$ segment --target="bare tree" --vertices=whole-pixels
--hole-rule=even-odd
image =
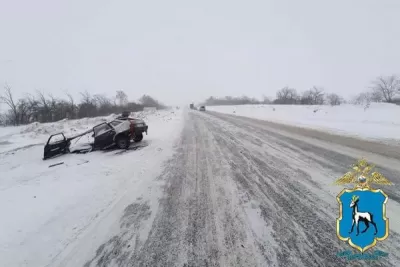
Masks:
[[[96,94],[96,95],[92,96],[96,103],[98,114],[99,115],[107,115],[116,111],[117,111],[116,107],[109,98],[105,96],[100,94]]]
[[[377,90],[372,90],[372,92],[369,92],[367,93],[369,98],[370,102],[374,102],[378,103],[383,101],[383,96],[381,92]]]
[[[363,92],[357,95],[356,95],[352,101],[353,104],[358,105],[369,105],[369,104],[371,101],[371,93],[369,92]]]
[[[143,105],[145,107],[154,107],[158,108],[160,106],[159,102],[150,96],[146,95],[144,95],[139,99],[139,103]]]
[[[33,121],[48,122],[71,117],[69,115],[72,111],[75,118],[92,117],[102,115],[108,115],[112,113],[118,113],[127,108],[131,111],[137,111],[142,110],[144,105],[139,103],[131,102],[122,107],[115,105],[112,100],[103,95],[96,95],[92,96],[87,91],[82,93],[79,105],[75,104],[74,100],[71,95],[67,94],[68,99],[61,99],[57,98],[52,95],[46,95],[38,90],[35,95],[27,95],[19,99],[14,98],[11,87],[6,84],[4,94],[0,95],[0,103],[5,103],[9,108],[0,117],[0,124],[6,125],[13,124],[15,125],[28,123]],[[164,106],[153,98],[149,96],[143,96],[141,99],[142,102],[159,108]]]
[[[315,105],[323,105],[324,103],[324,94],[323,89],[315,86],[312,87],[314,88],[310,89],[310,95],[312,99],[312,104]]]
[[[263,94],[263,99],[262,103],[265,104],[271,104],[271,99],[268,97],[264,95]]]
[[[0,101],[4,103],[9,107],[11,111],[13,116],[12,120],[13,120],[14,125],[18,125],[19,124],[18,117],[18,113],[17,104],[14,100],[11,90],[11,88],[7,83],[4,87],[5,92],[4,93],[1,97],[0,95]]]
[[[42,106],[47,107],[49,106],[48,102],[43,92],[42,92],[38,90],[37,91],[38,100]]]
[[[71,94],[67,93],[66,94],[68,98],[69,102],[69,103],[71,106],[75,106],[74,100]]]
[[[128,102],[128,98],[124,91],[120,90],[116,92],[116,98],[118,101],[120,106],[125,106]]]
[[[81,102],[79,105],[78,113],[78,117],[82,118],[83,117],[92,117],[96,116],[96,110],[97,108],[95,104],[95,100],[92,97],[89,92],[85,91],[80,93],[81,95]]]
[[[51,112],[51,120],[54,121],[55,117],[55,113],[59,112],[58,111],[58,102],[56,98],[51,94],[49,94],[49,104]]]
[[[329,93],[326,97],[328,101],[328,103],[332,106],[339,105],[343,103],[343,98],[338,95],[334,93],[330,94]]]
[[[38,101],[39,105],[39,120],[43,122],[48,122],[52,120],[52,115],[51,104],[50,102],[46,97],[42,91],[37,90]]]
[[[283,88],[277,92],[276,97],[275,103],[280,104],[294,104],[297,102],[298,96],[298,95],[295,89],[287,87],[285,87]]]
[[[304,92],[303,93],[300,99],[300,104],[305,105],[323,105],[324,103],[324,96],[323,89],[315,86],[312,88]]]
[[[26,97],[27,103],[28,101],[29,109],[28,108],[29,115],[28,113],[29,120],[36,121],[38,121],[40,112],[39,101],[37,101],[33,95],[29,94]]]
[[[87,91],[82,92],[80,93],[81,97],[81,103],[84,104],[93,104],[93,100],[89,92]]]
[[[393,99],[396,94],[400,92],[400,80],[397,76],[393,75],[389,76],[382,76],[377,78],[373,83],[372,89],[375,95],[376,96],[381,95],[382,99],[386,102],[390,103]]]
[[[98,94],[97,94],[93,96],[93,98],[97,105],[101,106],[102,105],[111,105],[111,100],[104,95]]]
[[[29,121],[29,104],[27,100],[25,99],[19,99],[17,106],[18,110],[18,119],[19,123],[28,123]]]
[[[68,98],[68,101],[69,107],[67,116],[70,118],[75,118],[76,112],[77,107],[76,106],[73,98],[71,94],[67,93],[66,94]]]
[[[303,93],[300,99],[300,104],[303,105],[312,105],[313,103],[313,96],[311,90],[308,90],[304,92]]]
[[[203,102],[200,104],[210,106],[223,105],[237,105],[254,104],[258,104],[263,103],[256,99],[245,96],[238,97],[226,96],[221,98],[215,97],[210,97],[208,98]],[[139,100],[143,105],[147,106],[149,105],[160,108],[164,108],[165,106],[157,101],[151,97],[145,95]],[[265,98],[263,99],[266,101],[269,99]]]
[[[0,125],[6,125],[7,123],[7,118],[6,114],[2,113],[0,113]]]

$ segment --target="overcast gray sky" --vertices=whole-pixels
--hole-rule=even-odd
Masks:
[[[38,89],[60,96],[67,90],[78,98],[79,92],[84,90],[114,96],[116,90],[124,90],[132,101],[144,94],[149,94],[168,104],[179,104],[202,100],[209,96],[240,95],[259,97],[263,95],[274,96],[277,90],[287,85],[302,91],[315,85],[324,87],[327,92],[336,92],[348,97],[365,89],[375,76],[400,73],[400,0],[333,0],[329,1],[317,0],[203,0],[199,1],[179,0],[63,0],[0,0],[0,82],[10,84],[17,94],[31,93]]]

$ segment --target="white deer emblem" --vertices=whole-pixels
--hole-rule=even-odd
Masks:
[[[369,212],[359,212],[358,209],[359,196],[353,195],[351,203],[350,202],[350,207],[353,208],[352,217],[352,225],[350,233],[354,232],[353,231],[354,225],[358,226],[357,227],[357,237],[359,234],[359,224],[361,220],[366,226],[366,228],[360,233],[364,233],[368,230],[370,222],[374,227],[375,231],[374,235],[378,234],[377,233],[377,229],[376,224],[373,220],[373,214]]]

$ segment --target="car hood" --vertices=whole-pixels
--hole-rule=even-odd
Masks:
[[[121,121],[123,122],[113,127],[116,133],[117,134],[122,132],[129,131],[130,129],[130,122],[128,121]]]

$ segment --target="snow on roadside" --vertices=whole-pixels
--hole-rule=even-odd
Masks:
[[[0,127],[0,153],[34,145],[44,145],[52,134],[64,133],[66,137],[73,136],[91,129],[96,125],[107,121],[111,121],[119,115],[112,114],[111,115],[102,117],[86,118],[72,120],[64,119],[60,121],[49,123],[43,123],[35,122],[27,125],[15,127]],[[147,111],[135,112],[131,114],[131,117],[141,119],[145,121],[149,118],[153,119],[155,118],[163,120],[168,120],[170,112],[170,110],[158,110],[154,111]],[[89,142],[91,140],[85,140]]]
[[[360,138],[400,143],[400,106],[394,104],[380,103],[372,103],[368,109],[363,106],[346,104],[338,106],[317,106],[295,105],[250,105],[228,106],[212,106],[206,108],[209,110],[229,114],[254,118],[303,127],[316,129],[344,135],[354,136]]]
[[[135,115],[144,119],[149,126],[149,133],[135,150],[121,151],[115,150],[106,152],[98,151],[86,154],[70,154],[44,161],[42,159],[43,143],[53,131],[72,129],[79,131],[87,129],[105,118],[85,119],[44,124],[34,124],[7,129],[7,133],[0,131],[0,138],[6,136],[11,143],[12,152],[0,152],[0,212],[1,216],[0,227],[0,266],[55,266],[59,265],[82,266],[102,243],[118,231],[116,226],[125,208],[139,198],[149,205],[154,214],[158,204],[160,182],[156,180],[162,169],[162,165],[172,154],[175,141],[179,138],[183,122],[182,110],[164,110],[151,114],[139,113]],[[49,168],[49,165],[61,162],[64,164]],[[29,146],[37,142],[42,142],[41,146]],[[25,140],[21,145],[18,140]]]
[[[111,116],[104,117],[86,118],[75,120],[68,120],[66,119],[51,123],[43,123],[35,122],[27,125],[15,127],[0,127],[0,152],[4,152],[38,144],[45,144],[50,136],[50,135],[62,132],[67,136],[71,136],[88,130],[97,124],[110,120],[117,115],[109,115]]]

